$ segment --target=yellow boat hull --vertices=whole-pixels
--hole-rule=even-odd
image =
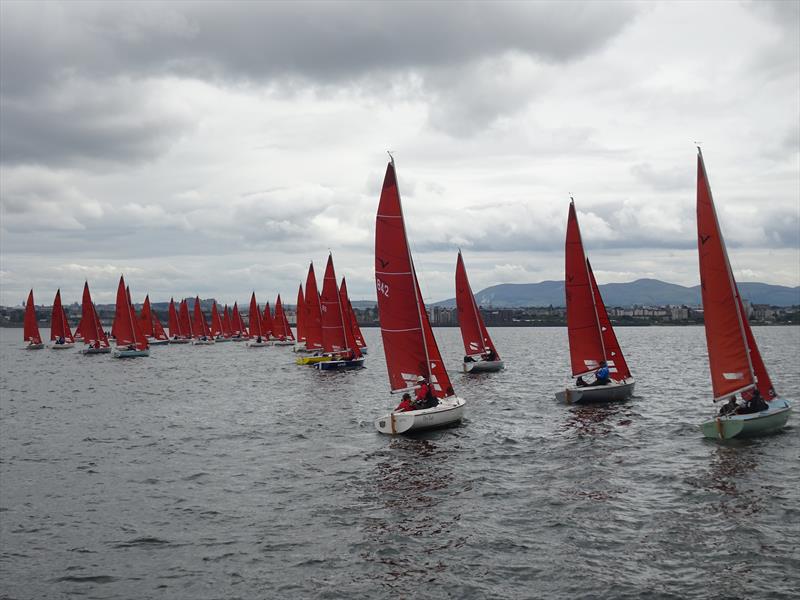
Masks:
[[[306,365],[315,364],[321,362],[326,362],[332,360],[332,356],[308,356],[306,357],[301,357],[296,359],[296,364],[301,365]]]

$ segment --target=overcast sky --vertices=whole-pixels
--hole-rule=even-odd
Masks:
[[[279,293],[291,303],[312,259],[320,278],[329,248],[353,299],[374,299],[373,249],[375,213],[389,149],[394,153],[412,250],[425,297],[434,301],[453,296],[456,252],[461,247],[474,291],[499,283],[563,279],[564,232],[570,193],[575,197],[585,244],[600,284],[651,277],[690,286],[698,283],[695,220],[695,142],[700,140],[736,278],[793,286],[800,283],[800,15],[798,2],[488,3],[65,2],[43,3],[0,2],[0,194],[2,201],[0,304],[19,304],[32,286],[38,303],[50,303],[58,286],[67,302],[77,300],[87,277],[97,302],[113,302],[116,280],[123,271],[138,303],[148,291],[155,301],[193,295],[245,302],[253,288],[263,302]]]

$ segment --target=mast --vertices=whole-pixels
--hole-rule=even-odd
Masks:
[[[394,159],[391,153],[388,152],[394,173],[395,183],[397,189],[399,209],[403,226],[403,232],[409,261],[412,280],[414,285],[415,299],[420,330],[423,333],[422,338],[426,361],[427,379],[428,384],[432,385],[432,377],[429,352],[426,339],[423,318],[421,314],[420,297],[420,290],[416,276],[413,260],[407,235],[398,178],[396,172]]]

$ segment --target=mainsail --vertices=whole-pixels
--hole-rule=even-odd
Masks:
[[[42,340],[38,326],[34,301],[33,290],[31,289],[25,305],[24,328],[24,340],[32,344],[41,344]]]
[[[466,356],[480,355],[491,350],[497,358],[493,360],[500,360],[499,356],[484,323],[468,279],[461,251],[459,250],[457,261],[455,278],[456,292],[456,301],[459,324]]]

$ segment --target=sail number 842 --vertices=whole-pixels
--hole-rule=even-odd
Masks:
[[[378,293],[388,298],[389,296],[389,285],[378,278],[376,278],[376,288]]]

